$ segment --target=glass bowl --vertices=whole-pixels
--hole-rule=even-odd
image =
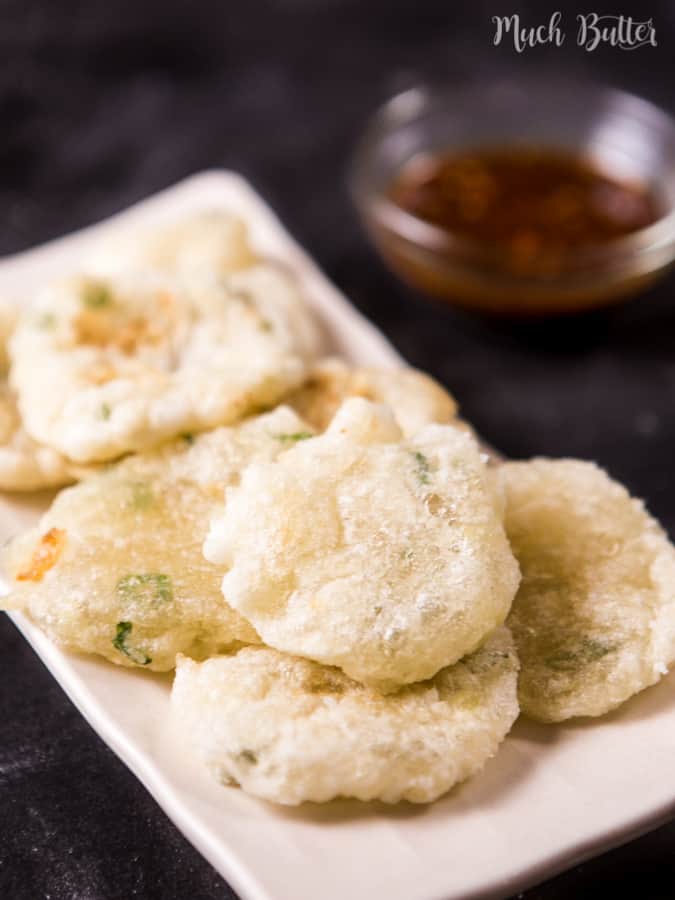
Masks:
[[[568,313],[605,305],[640,291],[665,272],[675,257],[675,122],[664,111],[635,95],[589,83],[554,83],[543,78],[524,81],[446,87],[422,85],[394,97],[373,116],[357,148],[350,173],[350,190],[367,230],[386,263],[408,284],[452,304],[501,314],[532,315]],[[403,166],[419,155],[519,145],[565,150],[593,162],[606,173],[622,180],[638,180],[649,186],[658,197],[663,214],[654,224],[614,240],[575,252],[572,264],[553,274],[508,273],[503,250],[459,235],[421,219],[395,204],[388,195],[390,185]]]

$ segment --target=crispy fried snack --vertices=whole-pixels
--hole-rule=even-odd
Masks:
[[[225,427],[197,436],[187,435],[158,450],[133,456],[60,493],[36,529],[12,541],[6,550],[4,563],[14,581],[13,592],[1,601],[5,608],[23,609],[57,643],[66,649],[102,655],[114,663],[163,671],[172,669],[179,651],[201,660],[237,642],[257,642],[256,631],[225,602],[220,591],[221,572],[202,557],[201,549],[213,507],[221,502],[225,486],[237,480],[241,469],[253,459],[273,459],[286,445],[285,436],[309,428],[289,408],[281,407],[271,413],[249,420],[238,427]]]
[[[16,398],[7,381],[9,368],[7,346],[19,315],[18,309],[4,302],[0,306],[0,491],[29,491],[61,486],[72,482],[81,474],[80,469],[53,449],[39,444],[30,437],[23,427],[17,406]]]
[[[329,424],[341,403],[349,397],[360,397],[389,406],[405,435],[410,436],[426,425],[432,423],[449,423],[456,417],[457,405],[452,397],[430,376],[411,368],[385,370],[351,367],[339,359],[329,358],[319,361],[310,371],[306,383],[284,400],[318,431],[323,431]]]
[[[292,436],[294,445],[273,464],[253,464],[244,472],[240,486],[228,490],[224,512],[214,519],[204,550],[208,559],[226,569],[223,593],[271,647],[341,668],[351,677],[384,691],[429,677],[473,650],[507,617],[519,578],[476,443],[468,433],[450,426],[431,425],[405,440],[388,409],[354,397],[344,402],[326,433],[315,438],[303,433]]]
[[[71,278],[40,291],[33,308],[23,315],[9,344],[12,361],[11,379],[27,431],[32,437],[79,462],[106,461],[127,452],[149,448],[184,431],[199,431],[236,421],[262,407],[274,405],[284,393],[304,379],[307,361],[317,347],[318,335],[295,282],[279,268],[259,264],[216,282],[171,283],[137,275],[114,282],[90,277]]]
[[[430,802],[476,772],[494,755],[518,714],[517,693],[517,661],[509,632],[502,627],[476,652],[424,682],[408,686],[385,696],[348,678],[341,671],[262,647],[251,647],[201,663],[180,657],[172,697],[174,723],[220,782],[237,782],[248,792],[282,804],[298,804],[305,801],[323,802],[339,796],[368,800]]]
[[[84,260],[86,270],[101,275],[115,275],[125,271],[155,271],[178,277],[209,276],[222,276],[254,264],[257,259],[249,244],[246,226],[242,221],[228,214],[215,210],[194,214],[160,227],[127,230],[94,246]]]
[[[675,549],[642,504],[593,464],[581,461],[536,459],[530,462],[505,463],[500,470],[507,491],[506,530],[522,570],[522,581],[508,621],[514,635],[522,665],[519,690],[521,707],[527,715],[544,722],[558,722],[575,716],[600,716],[660,679],[675,658]]]

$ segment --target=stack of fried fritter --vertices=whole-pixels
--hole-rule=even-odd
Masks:
[[[348,797],[429,802],[484,766],[522,711],[545,722],[602,714],[660,678],[675,658],[675,550],[641,504],[589,462],[542,460],[497,464],[484,454],[445,390],[417,371],[357,369],[323,355],[321,331],[292,274],[253,252],[241,221],[213,212],[101,245],[82,262],[83,273],[46,286],[16,315],[8,310],[0,323],[8,352],[0,422],[0,485],[6,490],[30,490],[81,481],[61,491],[37,527],[9,543],[4,564],[13,584],[4,606],[25,611],[56,642],[69,651],[96,653],[119,665],[163,671],[177,669],[171,710],[180,732],[219,779],[281,804]]]

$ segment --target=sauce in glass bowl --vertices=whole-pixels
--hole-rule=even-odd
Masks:
[[[556,148],[506,145],[456,153],[424,154],[412,159],[396,174],[389,188],[389,196],[396,205],[418,218],[451,232],[457,237],[493,248],[499,265],[512,274],[554,276],[574,266],[574,254],[626,236],[657,222],[662,212],[658,197],[648,184],[639,180],[620,180],[589,159]]]
[[[570,82],[531,76],[524,80],[456,85],[422,85],[395,96],[374,114],[357,146],[350,171],[350,189],[367,232],[391,270],[412,287],[449,304],[499,315],[537,317],[573,313],[613,304],[650,286],[667,272],[675,260],[675,122],[671,116],[641,98],[588,82]]]

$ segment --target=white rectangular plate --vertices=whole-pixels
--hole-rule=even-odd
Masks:
[[[90,724],[136,775],[176,825],[245,900],[345,900],[450,900],[456,898],[507,896],[579,860],[635,836],[675,814],[675,683],[671,676],[601,721],[566,727],[546,727],[519,721],[498,755],[480,775],[431,806],[387,806],[346,801],[288,809],[274,807],[233,788],[221,788],[177,748],[165,729],[171,678],[119,668],[102,661],[62,653],[20,614],[13,620]],[[331,349],[358,363],[392,367],[402,362],[383,336],[357,313],[311,262],[247,183],[232,173],[210,172],[189,179],[101,225],[0,262],[0,292],[19,301],[31,287],[48,276],[76,268],[83,251],[93,241],[119,228],[158,221],[206,207],[221,207],[238,213],[249,223],[254,243],[261,251],[286,261],[296,272],[326,326]],[[0,540],[33,523],[47,502],[44,497],[12,500],[0,499]]]

